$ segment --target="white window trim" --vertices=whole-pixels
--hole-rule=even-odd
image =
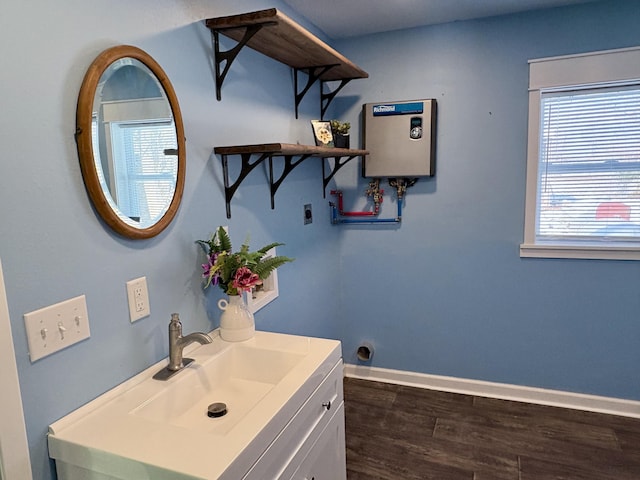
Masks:
[[[631,245],[604,246],[596,243],[577,246],[557,244],[547,244],[535,241],[536,204],[539,149],[539,134],[541,93],[571,87],[576,88],[594,86],[600,87],[609,83],[640,82],[640,47],[622,49],[594,52],[585,54],[534,59],[529,61],[529,117],[526,180],[524,241],[520,246],[520,257],[640,260],[640,247]]]

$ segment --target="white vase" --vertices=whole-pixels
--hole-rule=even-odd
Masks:
[[[230,295],[228,300],[222,298],[218,302],[218,307],[223,311],[220,320],[220,335],[223,340],[231,342],[245,341],[253,337],[255,333],[255,324],[253,314],[249,311],[242,295]]]

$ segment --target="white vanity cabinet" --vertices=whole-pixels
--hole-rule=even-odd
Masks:
[[[343,367],[341,359],[320,385],[244,477],[243,480],[289,480],[293,479],[310,480],[315,477],[316,480],[346,480],[345,440],[343,390]]]
[[[216,338],[212,344],[194,347],[188,354],[195,361],[165,383],[151,378],[164,362],[154,366],[51,425],[48,437],[50,457],[55,460],[58,480],[346,480],[343,386],[343,369],[340,341],[261,332],[256,332],[255,337],[244,342],[230,343]],[[207,404],[221,400],[227,404],[228,414],[219,418],[207,418]]]

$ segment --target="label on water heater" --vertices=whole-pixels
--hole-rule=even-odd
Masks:
[[[423,113],[424,107],[423,102],[412,102],[410,103],[400,103],[380,104],[372,106],[373,116],[387,116],[394,115],[417,114]]]

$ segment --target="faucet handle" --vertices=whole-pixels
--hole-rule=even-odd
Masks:
[[[178,338],[182,335],[182,325],[180,321],[179,314],[177,313],[171,313],[171,320],[168,326],[170,341],[171,342],[172,336]]]

